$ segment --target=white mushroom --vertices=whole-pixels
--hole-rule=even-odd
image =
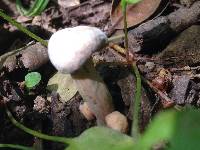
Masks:
[[[105,116],[113,111],[112,98],[109,92],[102,79],[99,75],[95,69],[91,60],[91,54],[96,51],[101,50],[107,43],[107,36],[99,29],[94,27],[82,26],[77,27],[64,29],[57,32],[52,35],[49,41],[48,48],[48,52],[50,60],[57,70],[63,73],[67,73],[71,75],[75,82],[77,86],[79,92],[83,99],[88,102],[89,107],[96,117],[98,125],[105,125]]]
[[[123,133],[127,133],[128,131],[128,123],[127,119],[124,115],[117,111],[115,111],[111,113],[106,116],[105,118],[107,126],[115,130],[119,131]]]

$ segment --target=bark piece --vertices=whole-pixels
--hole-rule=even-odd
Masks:
[[[163,52],[159,54],[157,58],[158,58],[159,62],[165,65],[170,66],[168,65],[173,66],[178,68],[181,67],[188,66],[192,66],[199,63],[200,61],[200,50],[199,52],[200,46],[200,36],[199,38],[200,32],[200,26],[198,25],[194,25],[184,31],[179,35],[177,36],[175,40],[171,42]]]
[[[174,86],[172,90],[171,91],[171,99],[175,101],[176,104],[185,104],[186,94],[190,80],[190,77],[188,75],[185,75],[181,76],[175,76],[173,82]]]

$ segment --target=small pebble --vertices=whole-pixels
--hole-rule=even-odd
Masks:
[[[145,67],[147,67],[147,69],[152,71],[155,67],[155,66],[154,62],[146,62]]]

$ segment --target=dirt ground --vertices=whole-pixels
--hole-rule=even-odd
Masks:
[[[199,36],[200,30],[199,22],[200,10],[200,2],[193,0],[163,0],[153,12],[145,18],[138,24],[130,26],[128,34],[129,40],[129,48],[136,62],[142,77],[142,99],[140,111],[140,118],[139,125],[142,133],[156,112],[173,107],[178,109],[187,104],[199,107],[200,103],[200,98],[199,94],[200,84],[199,69],[200,59],[198,50],[200,49],[200,40]],[[38,43],[1,18],[0,19],[0,105],[0,143],[12,143],[30,146],[41,141],[25,133],[11,124],[5,112],[5,103],[9,109],[18,121],[30,128],[51,135],[74,137],[79,135],[86,129],[96,125],[96,120],[89,121],[79,112],[79,107],[83,102],[82,98],[77,91],[70,100],[65,101],[56,91],[50,91],[46,89],[49,81],[56,72],[56,70],[48,60],[48,57],[41,55],[40,50],[46,53],[47,48]],[[80,0],[80,4],[69,7],[64,1],[60,1],[60,4],[55,1],[50,1],[46,9],[40,16],[28,17],[21,16],[17,10],[16,5],[14,0],[0,0],[0,8],[34,33],[47,41],[55,31],[65,28],[81,25],[96,26],[106,33],[109,37],[123,33],[123,29],[116,29],[116,23],[111,22],[111,9],[113,6],[111,0]],[[115,109],[127,116],[130,126],[132,121],[132,115],[134,99],[136,89],[135,85],[136,79],[132,69],[125,63],[126,59],[124,54],[120,54],[117,46],[124,47],[124,38],[112,43],[101,51],[94,54],[93,59],[97,70],[105,82],[112,96]],[[32,71],[37,71],[42,75],[42,79],[39,85],[35,88],[29,91],[25,88],[24,79],[25,75]],[[43,149],[57,150],[63,149],[63,145],[46,141],[42,141]],[[15,50],[25,46],[24,50],[11,55],[6,55],[10,50]],[[152,2],[153,7],[157,6]],[[23,1],[26,3],[31,1]]]

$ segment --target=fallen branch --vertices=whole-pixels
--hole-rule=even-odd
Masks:
[[[142,51],[149,52],[149,51],[154,45],[154,49],[158,44],[162,45],[163,43],[167,43],[175,34],[179,33],[185,29],[198,22],[200,18],[200,1],[196,1],[190,8],[181,8],[174,12],[166,16],[162,16],[157,18],[153,20],[150,20],[130,31],[129,32],[128,36],[129,41],[129,45],[130,51],[134,52],[138,52]]]

